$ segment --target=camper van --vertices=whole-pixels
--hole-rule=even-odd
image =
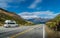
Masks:
[[[17,25],[16,22],[12,20],[6,20],[4,26],[4,27],[8,28],[9,27],[18,27],[18,23]]]

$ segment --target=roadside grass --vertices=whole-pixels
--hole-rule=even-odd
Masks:
[[[45,26],[46,34],[46,38],[60,38],[60,32],[59,31],[55,31],[51,29],[47,26]]]

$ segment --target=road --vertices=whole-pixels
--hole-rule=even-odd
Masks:
[[[23,26],[12,28],[8,28],[0,27],[0,38],[43,38],[43,24],[38,24],[40,25],[28,26]]]

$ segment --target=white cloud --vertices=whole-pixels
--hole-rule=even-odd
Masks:
[[[0,0],[0,3],[5,2],[11,2],[13,0]]]
[[[34,13],[24,12],[19,14],[22,18],[27,19],[33,18],[37,18],[39,16],[32,14]]]
[[[7,6],[8,5],[4,3],[0,3],[0,7],[3,8]]]
[[[16,3],[24,2],[25,0],[0,0],[0,8],[8,8],[8,7],[13,7],[13,6],[9,5],[9,3],[15,3],[16,4]],[[15,6],[14,7],[15,7]]]
[[[42,11],[38,12],[25,12],[19,13],[20,16],[25,19],[36,18],[40,18],[38,17],[45,18],[52,18],[59,14],[60,13],[55,13],[51,11]]]
[[[13,0],[0,0],[0,8],[8,8],[10,6],[7,4]]]
[[[36,8],[37,4],[42,2],[42,0],[36,0],[27,8]]]

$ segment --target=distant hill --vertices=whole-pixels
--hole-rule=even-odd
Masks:
[[[30,18],[32,19],[27,19],[25,20],[30,21],[36,24],[39,24],[44,23],[50,19],[40,18]]]
[[[1,8],[0,9],[0,25],[3,25],[5,20],[14,20],[19,24],[23,24],[27,23],[25,20],[15,13],[14,12],[10,12]]]

